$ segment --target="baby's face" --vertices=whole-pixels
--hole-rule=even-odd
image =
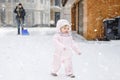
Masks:
[[[60,28],[60,30],[61,32],[67,34],[65,33],[69,33],[70,29],[67,25]]]

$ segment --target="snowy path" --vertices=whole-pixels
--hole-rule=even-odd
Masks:
[[[79,45],[82,55],[80,56],[74,55],[73,58],[73,66],[76,77],[75,79],[72,79],[64,77],[64,74],[63,67],[61,68],[59,77],[57,78],[52,77],[50,74],[50,72],[52,60],[53,51],[54,51],[52,40],[52,37],[55,32],[54,33],[54,28],[51,29],[47,28],[29,28],[30,34],[31,35],[27,36],[16,35],[16,29],[14,28],[0,28],[0,80],[120,80],[120,41],[103,42],[85,41],[83,39],[77,38],[76,39]]]

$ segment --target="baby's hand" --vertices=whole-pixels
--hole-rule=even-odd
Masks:
[[[78,55],[81,55],[81,52],[79,52]]]
[[[66,49],[67,48],[63,48],[64,52]]]

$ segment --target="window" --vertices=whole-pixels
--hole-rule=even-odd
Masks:
[[[27,2],[31,3],[35,1],[33,0],[27,0],[26,2]]]
[[[0,3],[5,3],[5,0],[0,0]]]
[[[13,0],[13,2],[17,3],[18,2],[20,1],[18,0]],[[11,0],[7,0],[9,1]]]
[[[8,2],[19,2],[19,0],[5,0]]]
[[[43,3],[43,0],[40,0],[41,3]]]
[[[60,6],[60,0],[55,0],[55,4],[56,6]]]

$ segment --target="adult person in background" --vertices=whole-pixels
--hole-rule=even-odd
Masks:
[[[24,25],[25,13],[26,15],[25,9],[24,9],[22,4],[20,2],[16,7],[14,11],[15,14],[16,12],[16,18],[18,31],[18,36],[20,34],[21,28],[23,31],[24,27],[23,29],[24,26],[23,23]]]

